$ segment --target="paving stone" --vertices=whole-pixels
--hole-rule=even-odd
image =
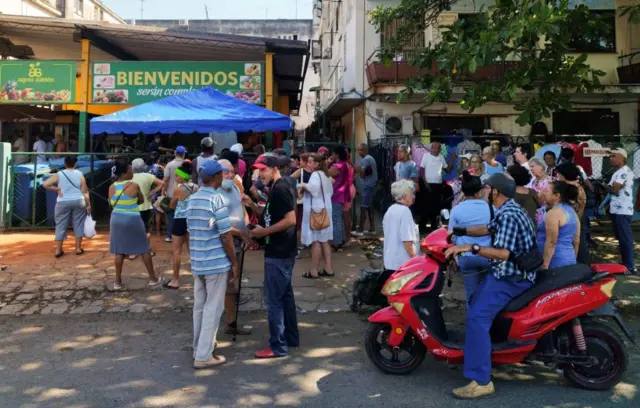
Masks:
[[[81,288],[87,288],[93,285],[94,283],[94,281],[90,279],[79,279],[75,284],[76,287]]]
[[[39,305],[35,304],[20,312],[20,315],[32,315],[37,313],[41,308]]]
[[[120,313],[129,311],[129,306],[127,305],[120,305],[122,306],[118,306],[107,308],[105,311],[108,313]]]
[[[45,315],[50,314],[58,315],[60,314],[64,314],[67,310],[69,307],[69,305],[65,303],[59,303],[61,304],[55,303],[57,304],[51,304],[46,306],[41,310],[41,314]]]
[[[7,305],[1,308],[0,311],[0,315],[15,315],[19,313],[22,310],[26,308],[26,305],[22,304],[13,304],[11,305]]]
[[[54,281],[44,286],[47,290],[64,289],[68,288],[71,286],[69,281]]]
[[[22,283],[14,283],[10,282],[0,286],[0,293],[8,293],[16,291],[22,286]]]
[[[130,305],[129,312],[134,313],[142,313],[146,311],[147,309],[147,305],[143,304],[135,304],[131,306]]]
[[[36,294],[30,294],[26,293],[28,294],[19,294],[15,299],[15,301],[27,301],[32,300],[38,297],[38,295]]]

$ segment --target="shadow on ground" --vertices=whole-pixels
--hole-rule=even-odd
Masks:
[[[393,406],[404,407],[468,407],[471,403],[452,400],[449,395],[450,389],[463,383],[460,372],[428,358],[416,372],[407,377],[394,377],[382,374],[370,364],[363,349],[364,316],[344,313],[301,315],[300,322],[302,348],[295,349],[284,359],[261,361],[252,358],[252,353],[266,344],[266,327],[262,312],[244,316],[243,324],[254,326],[254,334],[235,343],[227,336],[219,335],[219,351],[229,359],[225,366],[210,370],[194,371],[191,367],[191,316],[187,313],[167,313],[158,315],[117,314],[113,315],[0,318],[3,331],[0,343],[0,405],[10,407],[237,407],[252,406],[349,407]],[[555,372],[539,369],[512,370],[500,368],[495,374],[498,396],[491,400],[474,402],[473,407],[520,406],[527,400],[527,407],[638,407],[640,402],[637,392],[639,355],[634,354],[630,365],[632,369],[622,383],[612,391],[599,393],[587,392],[565,385]]]

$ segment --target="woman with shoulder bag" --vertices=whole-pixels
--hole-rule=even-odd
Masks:
[[[307,169],[313,172],[308,183],[298,186],[304,191],[303,206],[303,215],[301,237],[302,244],[306,246],[311,245],[312,263],[311,270],[303,274],[303,278],[314,279],[320,277],[331,277],[335,275],[332,268],[332,249],[329,242],[333,239],[332,208],[331,198],[333,194],[333,186],[326,172],[325,157],[318,153],[314,153],[309,156],[307,164]],[[321,256],[324,260],[324,269],[320,271],[319,266]]]
[[[54,257],[59,258],[64,255],[63,247],[63,243],[67,235],[67,231],[70,222],[72,223],[75,237],[75,249],[76,255],[82,255],[84,251],[81,246],[84,233],[84,225],[87,214],[91,212],[89,194],[85,178],[81,172],[75,169],[77,158],[75,155],[69,155],[64,158],[65,168],[54,174],[44,182],[44,188],[50,191],[56,192],[58,196],[55,208],[55,239],[58,246]]]

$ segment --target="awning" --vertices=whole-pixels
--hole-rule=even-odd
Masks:
[[[81,53],[80,39],[86,38],[92,41],[91,61],[98,61],[257,61],[264,60],[266,52],[274,52],[273,65],[274,78],[277,82],[277,95],[289,95],[289,110],[299,109],[309,51],[307,41],[300,41],[182,30],[154,27],[125,25],[86,20],[13,16],[0,13],[0,48],[5,44],[12,44],[11,52],[6,51],[5,56],[39,59],[80,59]]]
[[[92,135],[104,133],[111,134],[116,134],[120,133],[131,134],[181,133],[185,134],[218,132],[222,133],[231,131],[242,132],[286,131],[292,129],[294,123],[289,117],[240,100],[207,87],[202,89],[179,95],[172,96],[143,104],[111,114],[95,118],[90,121],[90,131]]]

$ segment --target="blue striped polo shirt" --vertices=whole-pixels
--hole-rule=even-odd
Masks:
[[[231,263],[226,254],[220,236],[231,231],[231,226],[227,204],[222,196],[212,187],[204,187],[189,197],[186,217],[188,226],[192,271],[193,275],[207,275],[225,273],[231,269]]]

